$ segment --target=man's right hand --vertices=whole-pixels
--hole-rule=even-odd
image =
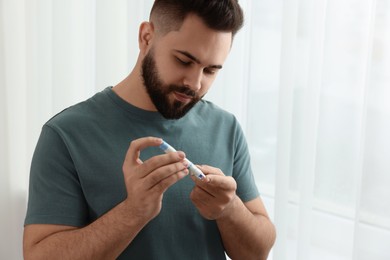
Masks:
[[[185,155],[182,151],[155,156],[143,162],[141,161],[140,156],[141,150],[151,146],[158,146],[162,144],[162,138],[146,137],[132,141],[126,155],[123,166],[123,171],[127,193],[127,197],[124,203],[128,210],[129,216],[137,218],[141,223],[145,224],[158,215],[161,209],[163,194],[167,189],[188,174],[188,164],[184,161]]]
[[[123,170],[127,193],[127,198],[108,212],[83,228],[63,225],[32,224],[26,226],[24,232],[24,259],[116,259],[132,241],[143,227],[160,212],[163,194],[168,188],[188,174],[187,166],[183,160],[186,155],[182,152],[176,152],[155,156],[143,162],[139,158],[141,150],[150,146],[157,146],[163,143],[161,139],[150,137],[134,140],[129,146],[123,166]]]

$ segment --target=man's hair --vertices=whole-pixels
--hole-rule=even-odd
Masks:
[[[244,17],[243,12],[237,0],[155,0],[150,15],[150,19],[161,31],[163,35],[174,30],[179,30],[184,20],[189,14],[193,14],[201,18],[208,27],[217,31],[232,32],[232,38],[243,25]]]

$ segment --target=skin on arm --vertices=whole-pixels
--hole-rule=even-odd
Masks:
[[[235,259],[262,259],[266,259],[275,241],[276,234],[274,226],[270,220],[263,203],[259,197],[243,204],[241,200],[236,194],[236,182],[232,177],[224,175],[220,169],[208,166],[200,166],[201,170],[207,175],[207,179],[204,181],[197,180],[193,178],[196,183],[196,185],[191,194],[191,199],[199,211],[201,215],[210,220],[216,220],[219,230],[221,234],[224,246],[230,258]]]
[[[164,154],[153,157],[144,162],[139,159],[140,151],[149,146],[158,146],[163,142],[159,138],[148,137],[134,140],[130,145],[123,166],[124,179],[127,191],[127,198],[108,212],[87,226],[80,228],[69,226],[38,224],[26,225],[24,232],[23,245],[24,259],[116,259],[121,253],[132,241],[143,227],[151,220],[158,215],[161,209],[163,193],[171,186],[188,174],[187,165],[183,160],[186,155],[182,152]]]

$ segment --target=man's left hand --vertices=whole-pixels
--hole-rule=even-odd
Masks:
[[[222,217],[229,212],[232,207],[234,199],[236,198],[236,193],[237,185],[235,180],[229,176],[225,176],[223,172],[220,169],[209,166],[198,166],[199,168],[206,176],[205,180],[200,180],[193,176],[192,177],[196,184],[191,193],[190,197],[193,203],[197,208],[202,216],[210,220],[215,220]]]

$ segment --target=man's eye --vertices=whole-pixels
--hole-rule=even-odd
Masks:
[[[180,59],[181,58],[176,58],[179,63],[185,66],[187,66],[191,64],[191,62],[187,62]]]
[[[212,75],[216,73],[216,70],[208,68],[205,68],[204,71],[205,75],[206,74]]]

